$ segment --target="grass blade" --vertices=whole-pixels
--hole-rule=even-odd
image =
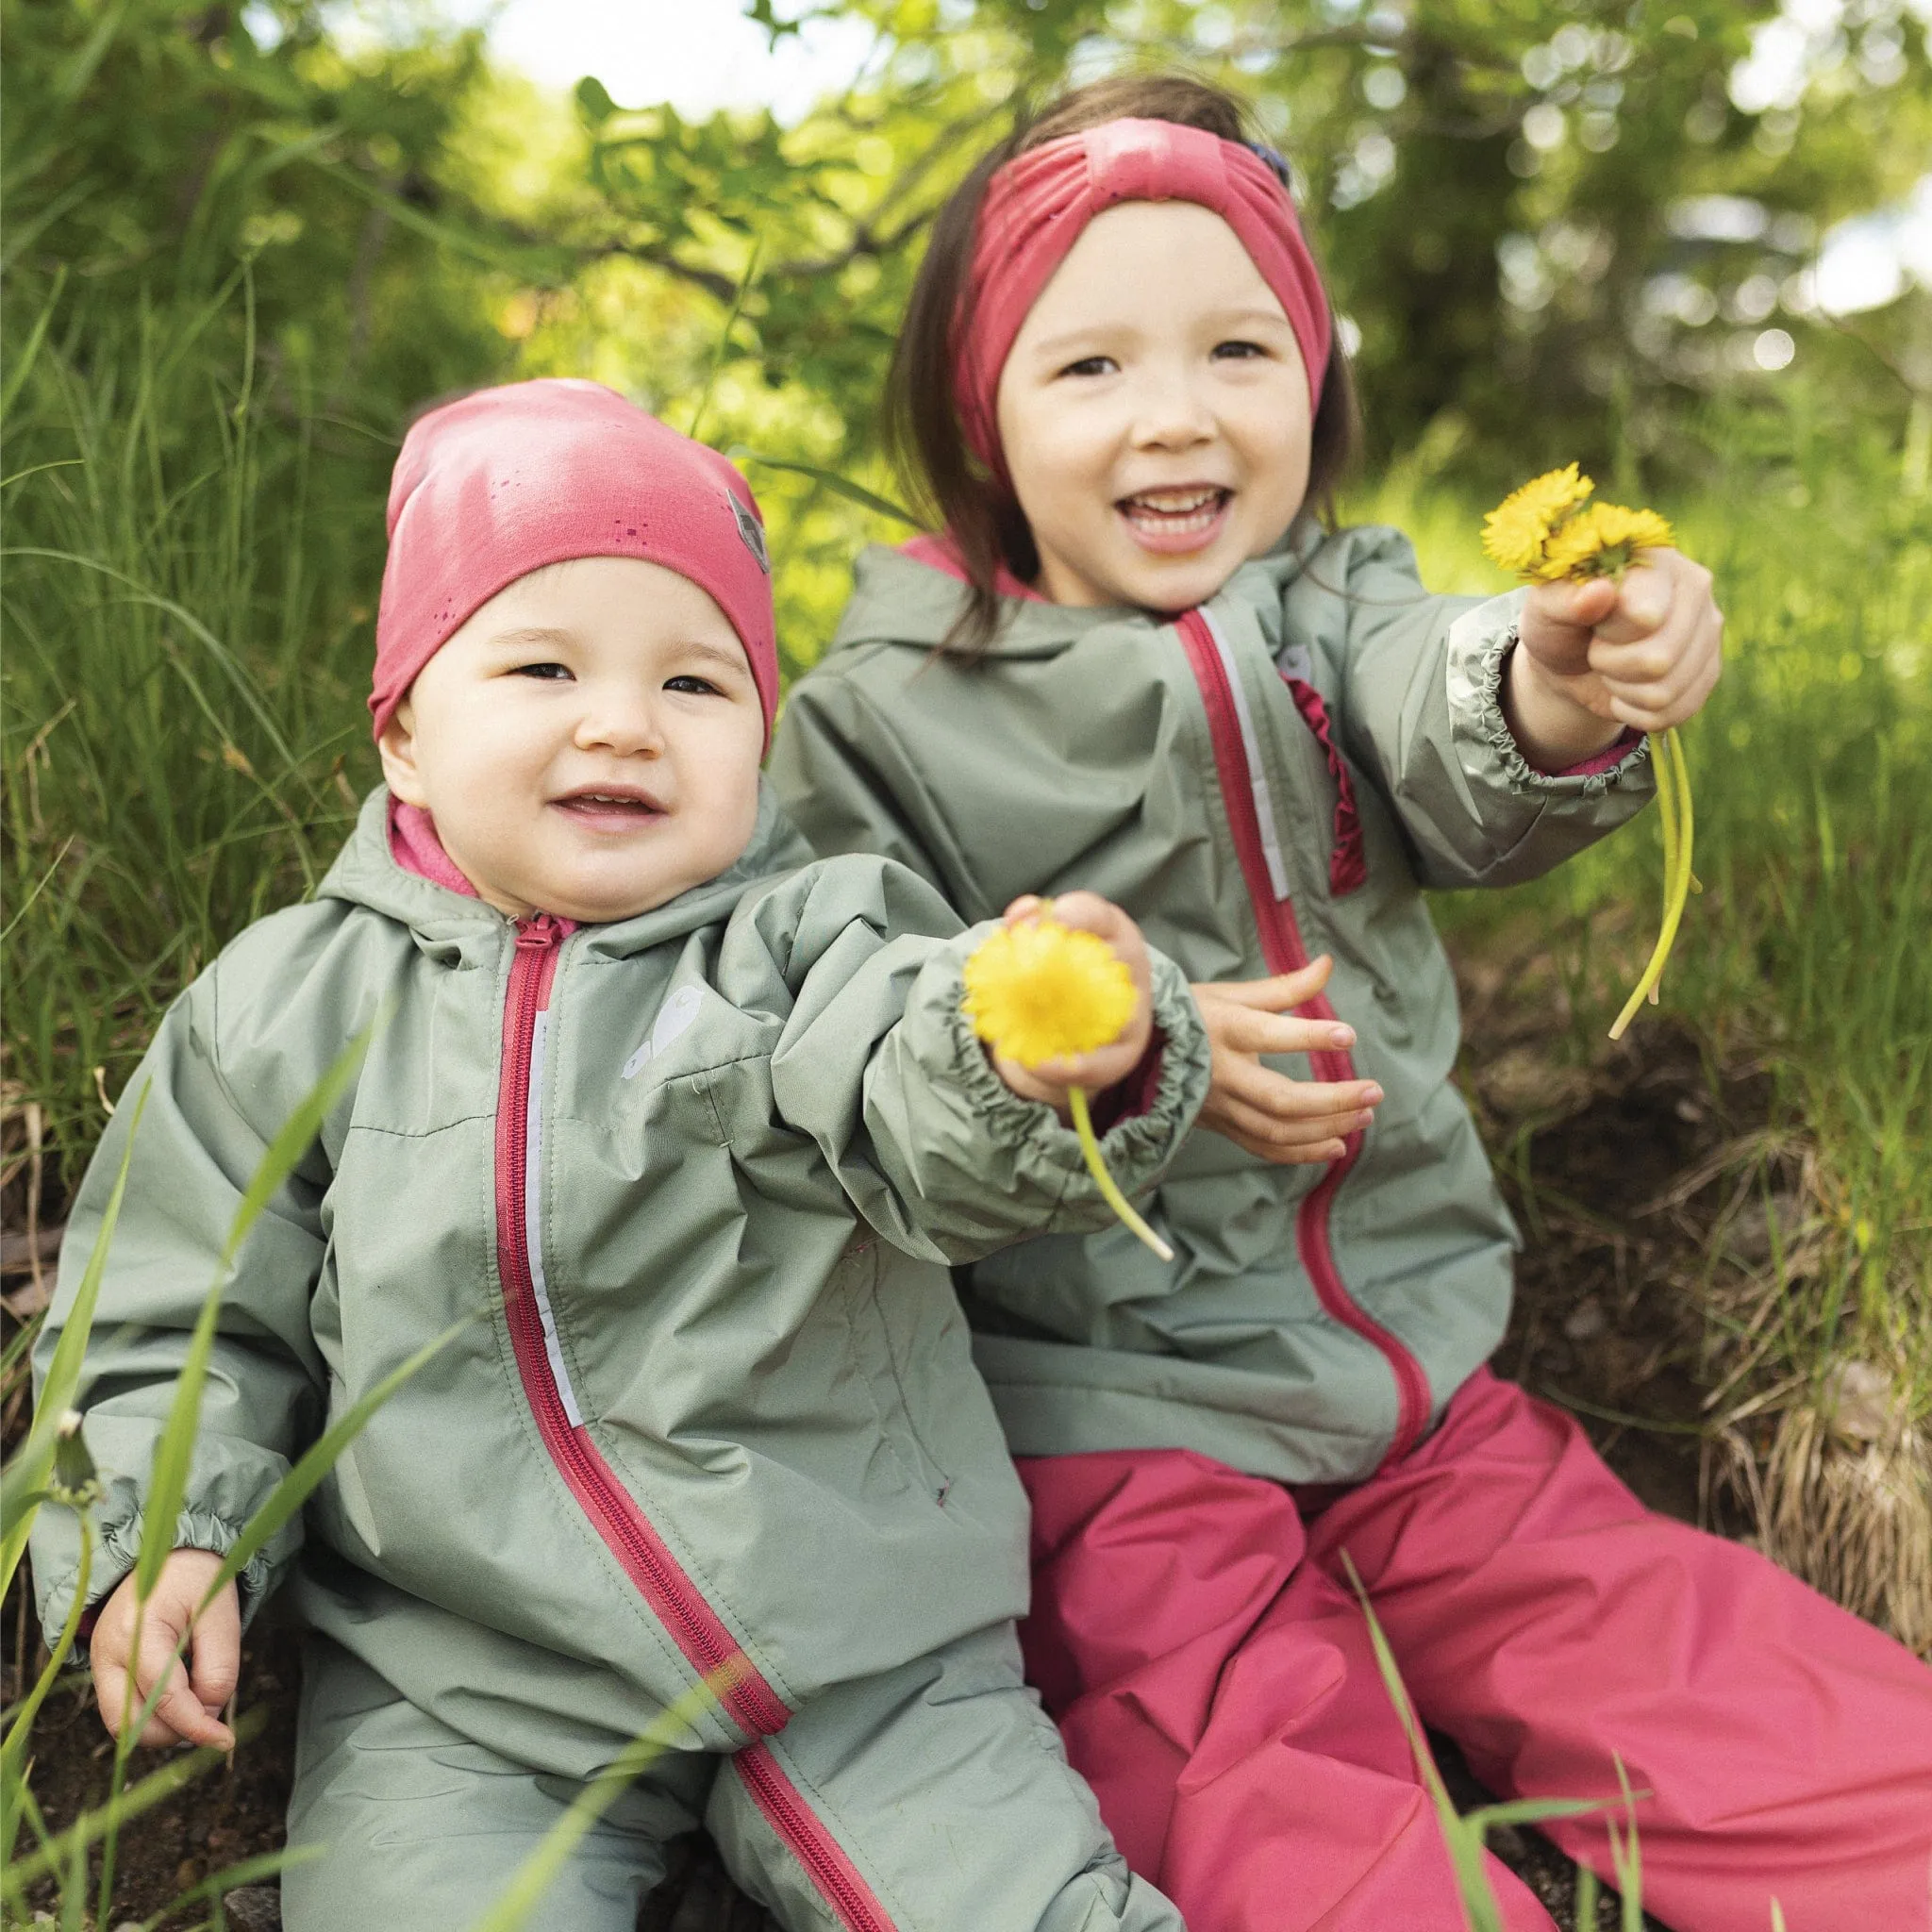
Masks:
[[[323,1855],[325,1848],[319,1845],[289,1848],[245,1859],[212,1875],[178,1895],[159,1911],[141,1923],[137,1932],[153,1932],[190,1905],[225,1896],[227,1892],[277,1875],[291,1866],[307,1863]]]
[[[17,1911],[33,1883],[105,1837],[165,1800],[224,1759],[227,1754],[215,1747],[199,1747],[174,1757],[135,1785],[119,1793],[110,1803],[87,1810],[63,1831],[51,1837],[39,1851],[8,1866],[0,1877],[0,1893]],[[258,1710],[246,1714],[235,1726],[238,1741],[253,1736],[266,1721],[266,1711]]]
[[[590,1781],[513,1875],[508,1888],[472,1932],[519,1932],[571,1854],[622,1791],[675,1743],[677,1737],[720,1702],[714,1684],[727,1681],[729,1673],[720,1673],[697,1684],[673,1703],[594,1779]]]
[[[725,453],[734,460],[755,464],[770,469],[806,476],[860,507],[918,530],[924,528],[919,519],[904,508],[833,472],[796,459],[779,458],[738,444]]]
[[[177,1380],[175,1393],[156,1450],[145,1507],[140,1553],[135,1571],[137,1596],[143,1603],[152,1593],[166,1557],[174,1548],[176,1525],[189,1477],[208,1367],[211,1357],[221,1306],[239,1250],[273,1196],[312,1145],[332,1108],[353,1079],[381,1018],[350,1043],[294,1109],[263,1156],[234,1215],[214,1279],[208,1290]]]
[[[202,1601],[206,1609],[228,1582],[233,1581],[274,1535],[296,1513],[360,1430],[405,1384],[470,1324],[475,1316],[453,1325],[415,1353],[342,1414],[285,1475],[256,1512],[227,1554]]]
[[[1575,1868],[1576,1876],[1574,1919],[1575,1932],[1596,1932],[1598,1916],[1599,1882],[1593,1870],[1579,1863]]]
[[[0,1807],[4,1807],[4,1817],[0,1817],[0,1866],[11,1865],[18,1829],[25,1812],[19,1797],[25,1787],[25,1762],[34,1721],[73,1648],[86,1607],[92,1555],[92,1536],[84,1518],[79,1566],[67,1618],[46,1663],[28,1695],[21,1704],[0,1749]]]
[[[150,1088],[144,1083],[131,1116],[121,1165],[103,1215],[101,1226],[51,1360],[27,1442],[6,1472],[4,1505],[0,1505],[0,1589],[11,1584],[53,1466],[60,1419],[72,1406],[78,1385],[107,1259],[126,1187],[133,1147]]]

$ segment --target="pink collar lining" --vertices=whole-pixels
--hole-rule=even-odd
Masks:
[[[481,896],[446,853],[428,812],[391,797],[389,808],[388,829],[391,855],[399,867],[434,884],[471,898]]]
[[[395,863],[403,870],[474,900],[481,896],[452,860],[441,842],[428,812],[391,797],[388,824],[390,851]],[[566,935],[576,930],[579,922],[552,915]]]
[[[918,562],[936,569],[962,583],[968,581],[966,571],[949,532],[937,535],[924,534],[899,545],[900,553]],[[1002,597],[1043,603],[1049,602],[1037,591],[1021,581],[1006,565],[1001,564],[995,577],[994,590]]]

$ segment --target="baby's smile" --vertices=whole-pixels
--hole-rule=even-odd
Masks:
[[[550,800],[550,806],[574,823],[602,833],[624,833],[665,818],[672,808],[656,794],[631,783],[577,788]]]

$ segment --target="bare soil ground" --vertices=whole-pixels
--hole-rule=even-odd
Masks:
[[[1525,1236],[1515,1316],[1496,1364],[1501,1372],[1578,1412],[1612,1466],[1651,1507],[1712,1528],[1734,1529],[1707,1487],[1699,1453],[1701,1319],[1680,1284],[1695,1269],[1718,1209],[1714,1181],[1676,1198],[1717,1149],[1761,1124],[1769,1099],[1757,1078],[1708,1074],[1693,1042],[1662,1017],[1646,1013],[1623,1049],[1588,1070],[1567,1068],[1558,1046],[1562,1001],[1547,978],[1491,959],[1467,967],[1462,986],[1471,1042],[1463,1073]],[[142,1918],[211,1872],[279,1845],[289,1785],[298,1674],[296,1635],[269,1616],[249,1636],[241,1703],[265,1710],[263,1730],[225,1768],[139,1820],[121,1839],[115,1919]],[[104,1790],[109,1754],[83,1676],[51,1696],[35,1729],[33,1787],[50,1823],[58,1826]],[[644,1910],[639,1932],[771,1932],[772,1921],[732,1889],[708,1844],[691,1842]],[[1574,1924],[1574,1876],[1566,1861],[1534,1831],[1506,1832],[1495,1846],[1569,1932]],[[30,1607],[16,1596],[5,1610],[5,1698],[11,1703],[40,1647]],[[280,1924],[271,1888],[238,1898],[230,1923],[259,1932]],[[1438,1740],[1446,1777],[1466,1807],[1486,1798],[1445,1740]],[[1607,1897],[1600,1924],[1616,1923]]]

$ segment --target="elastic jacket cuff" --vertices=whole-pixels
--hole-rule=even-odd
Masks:
[[[1593,797],[1635,775],[1649,759],[1648,739],[1629,730],[1603,753],[1557,773],[1543,772],[1527,760],[1509,727],[1500,697],[1509,656],[1519,643],[1521,611],[1526,591],[1517,591],[1490,600],[1456,620],[1447,641],[1447,678],[1452,728],[1460,761],[1474,782],[1492,784],[1518,795]]]

